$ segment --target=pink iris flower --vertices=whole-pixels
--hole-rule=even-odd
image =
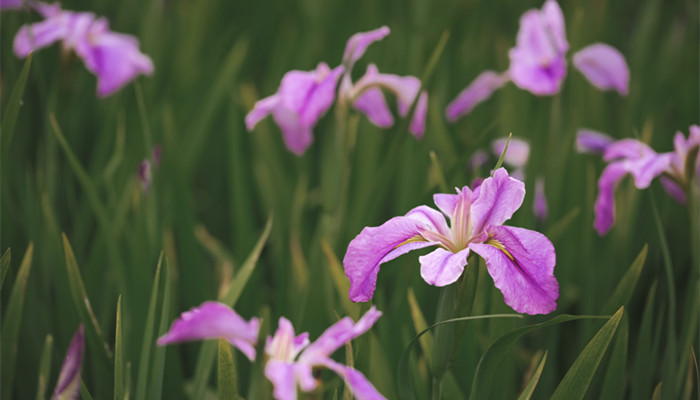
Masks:
[[[84,347],[84,330],[81,324],[72,339],[68,349],[60,371],[58,380],[52,396],[52,400],[59,399],[69,399],[78,400],[81,383],[81,370]]]
[[[23,26],[16,35],[14,41],[14,53],[22,59],[30,53],[60,40],[65,51],[72,50],[83,60],[87,69],[98,77],[97,94],[101,98],[113,94],[140,74],[151,75],[154,69],[150,58],[140,52],[138,40],[132,36],[109,31],[108,21],[104,18],[97,18],[93,13],[83,12],[62,11],[59,4],[36,3],[31,5],[46,19],[40,22]]]
[[[553,273],[556,261],[555,249],[550,241],[543,235],[535,231],[503,225],[522,204],[525,193],[524,183],[510,177],[504,168],[500,168],[477,188],[473,190],[466,186],[454,194],[434,194],[434,201],[440,211],[422,205],[411,210],[404,216],[395,217],[378,227],[366,227],[350,243],[343,261],[345,272],[350,281],[349,298],[354,301],[369,301],[374,293],[380,265],[412,250],[436,245],[436,250],[419,258],[421,276],[429,284],[436,286],[445,286],[456,282],[466,266],[469,253],[473,251],[485,259],[488,270],[496,286],[503,294],[505,302],[517,312],[531,314],[545,314],[554,311],[559,294],[558,283]],[[446,216],[451,222],[448,227]]]
[[[266,364],[264,373],[274,386],[273,396],[279,400],[296,400],[298,387],[305,392],[313,391],[319,384],[313,375],[313,368],[324,367],[332,370],[344,379],[357,399],[385,399],[359,371],[330,359],[331,354],[348,342],[370,329],[382,313],[373,307],[355,323],[347,316],[330,327],[312,344],[308,338],[308,333],[296,334],[290,321],[283,317],[279,319],[277,332],[271,337],[267,337],[265,348]],[[259,332],[259,319],[253,318],[247,322],[228,306],[217,302],[205,302],[200,306],[182,314],[173,324],[170,330],[157,341],[159,345],[187,341],[220,338],[224,338],[246,355],[252,361],[256,359],[255,346]]]
[[[448,105],[446,112],[448,120],[454,121],[471,112],[475,106],[489,98],[493,92],[511,80],[515,85],[536,95],[552,95],[558,93],[566,75],[567,65],[566,56],[569,46],[566,37],[564,18],[561,9],[555,0],[546,0],[541,10],[532,9],[525,12],[521,18],[515,46],[509,51],[510,67],[506,72],[484,71]],[[606,44],[596,43],[581,50],[572,57],[574,65],[593,85],[602,90],[616,90],[624,97],[628,92],[629,70],[623,55],[616,49]]]

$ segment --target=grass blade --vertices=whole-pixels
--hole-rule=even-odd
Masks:
[[[139,364],[137,386],[135,400],[145,399],[147,390],[150,356],[150,352],[154,344],[153,334],[154,332],[156,307],[158,298],[158,293],[160,282],[161,267],[163,258],[163,252],[161,252],[157,265],[151,293],[142,344]]]
[[[49,333],[46,337],[44,346],[42,350],[39,367],[39,374],[37,384],[37,391],[36,400],[45,400],[49,377],[50,377],[51,363],[51,355],[53,344],[53,337]]]
[[[125,380],[124,369],[123,329],[122,323],[123,323],[121,304],[121,294],[118,299],[117,306],[115,338],[114,374],[114,400],[125,400]]]
[[[491,175],[492,178],[496,170],[497,170],[503,165],[504,159],[508,149],[510,141],[512,137],[512,132],[509,134],[503,149]]]
[[[624,276],[603,308],[603,313],[611,313],[621,306],[626,306],[631,298],[642,271],[647,254],[648,246],[646,243]]]
[[[84,382],[81,377],[81,381],[80,394],[82,400],[93,400],[93,398],[89,392]]]
[[[17,119],[21,105],[31,64],[32,54],[29,54],[19,75],[18,80],[11,93],[7,106],[3,115],[2,125],[0,127],[0,134],[2,137],[2,145],[3,153],[7,154],[14,132]]]
[[[166,347],[160,346],[156,346],[154,353],[154,360],[151,372],[149,398],[154,399],[161,399],[163,381],[165,362]],[[171,287],[170,282],[171,276],[169,263],[167,258],[165,258],[165,273],[163,293],[162,306],[158,331],[158,336],[163,335],[167,331],[170,318],[169,311],[170,301],[170,291]]]
[[[231,349],[231,345],[224,339],[219,339],[218,344],[218,400],[238,400],[236,373],[235,370],[234,361]]]
[[[518,398],[518,400],[528,400],[530,399],[539,380],[541,376],[543,368],[547,359],[548,351],[545,351],[539,360],[535,369],[527,384]]]
[[[566,399],[583,399],[586,392],[601,361],[616,331],[624,312],[624,307],[621,307],[598,332],[591,340],[576,360],[562,380],[552,396],[551,400]]]
[[[599,399],[604,400],[608,399],[612,400],[625,398],[624,396],[626,381],[627,362],[629,335],[629,324],[627,315],[624,315],[620,324],[619,331],[615,341],[607,371]]]
[[[0,332],[0,352],[2,355],[2,362],[0,368],[2,379],[2,398],[8,399],[12,397],[12,385],[18,346],[17,342],[22,318],[22,312],[25,299],[26,287],[33,256],[33,243],[30,242],[27,248],[11,292],[3,320]]]
[[[0,289],[2,288],[6,277],[10,267],[11,257],[11,250],[9,247],[0,259]]]

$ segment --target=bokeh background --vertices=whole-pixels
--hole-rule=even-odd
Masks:
[[[269,311],[274,329],[276,317],[286,316],[313,338],[349,309],[333,278],[333,259],[342,259],[348,242],[366,226],[375,226],[420,204],[432,205],[432,194],[440,191],[440,172],[450,188],[468,185],[475,176],[467,168],[467,160],[478,148],[488,149],[493,139],[512,134],[531,143],[525,203],[509,224],[544,231],[555,245],[561,294],[556,313],[604,315],[603,306],[645,244],[649,246],[644,269],[626,309],[628,343],[626,368],[614,375],[628,398],[650,398],[663,373],[669,293],[650,195],[657,201],[674,268],[680,365],[686,371],[676,379],[697,394],[697,380],[687,377],[690,342],[698,352],[698,268],[692,268],[688,210],[669,198],[658,183],[641,192],[627,178],[618,189],[617,223],[609,234],[600,238],[592,228],[596,182],[604,165],[599,158],[575,153],[575,130],[586,126],[619,138],[638,137],[658,151],[672,151],[672,134],[700,121],[698,1],[589,1],[561,2],[571,53],[597,41],[613,45],[625,55],[632,72],[628,97],[597,90],[571,67],[559,95],[540,98],[509,84],[455,124],[446,123],[444,107],[484,69],[506,70],[522,12],[542,5],[532,0],[456,1],[220,1],[154,0],[92,1],[64,0],[62,8],[107,16],[112,30],[136,35],[155,65],[155,75],[141,78],[107,99],[95,98],[95,78],[73,54],[63,54],[57,44],[34,54],[12,143],[2,149],[1,250],[12,249],[11,267],[1,294],[3,314],[23,255],[30,241],[34,247],[16,350],[13,382],[2,379],[3,393],[17,399],[35,398],[42,347],[47,334],[54,336],[49,387],[53,387],[65,350],[80,321],[71,294],[61,233],[70,241],[98,324],[113,346],[117,298],[122,295],[125,360],[131,361],[132,386],[136,384],[152,284],[161,249],[168,260],[171,292],[167,321],[225,290],[260,236],[269,215],[274,216],[270,238],[235,308],[245,318]],[[432,74],[424,84],[430,95],[426,135],[418,142],[399,124],[384,131],[355,115],[356,137],[350,163],[347,198],[337,199],[334,109],[314,128],[315,142],[302,158],[287,151],[272,120],[263,121],[252,133],[246,131],[243,119],[256,100],[275,92],[284,73],[290,69],[311,70],[321,61],[338,66],[348,37],[384,25],[391,27],[391,35],[372,45],[353,71],[358,78],[371,61],[384,72],[423,77],[429,59],[445,31],[450,35]],[[416,255],[406,255],[382,267],[374,302],[384,313],[369,339],[358,344],[356,364],[388,398],[397,398],[396,367],[405,348],[417,332],[409,289],[429,324],[433,322],[439,290],[421,281]],[[550,353],[534,398],[547,398],[603,321],[587,319],[538,330],[519,340],[500,364],[492,389],[493,398],[515,398],[539,349]],[[455,399],[468,394],[479,357],[496,338],[518,326],[543,321],[550,317],[528,317],[523,320],[495,320],[470,323],[464,333],[445,396]],[[19,11],[0,13],[0,93],[3,111],[24,63],[12,54],[12,38],[22,24],[39,21],[34,13]],[[173,399],[190,397],[199,343],[167,348],[165,355],[163,398]],[[88,342],[82,378],[95,399],[112,397],[112,366],[100,358],[95,343]],[[510,312],[481,263],[475,314]],[[161,144],[163,161],[154,169],[153,186],[143,191],[137,177],[138,164]],[[534,177],[545,177],[549,219],[539,224],[532,214]],[[427,396],[429,385],[426,361],[420,349],[410,361],[419,399]],[[324,238],[318,226],[338,206],[345,214],[332,237]],[[52,114],[86,175],[82,181],[51,125]],[[586,396],[598,399],[607,372],[608,354]],[[250,369],[238,353],[241,391],[246,394]],[[319,395],[330,398],[343,382],[329,378]],[[215,371],[207,395],[215,391]],[[432,151],[441,171],[430,161]]]

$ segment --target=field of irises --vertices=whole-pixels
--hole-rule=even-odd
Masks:
[[[699,399],[700,261],[700,11],[697,1],[411,0],[332,2],[319,0],[236,2],[176,0],[66,1],[0,0],[0,73],[1,123],[0,396],[4,399],[382,399]]]

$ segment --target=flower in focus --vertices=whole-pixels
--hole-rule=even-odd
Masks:
[[[338,363],[330,358],[331,354],[346,343],[370,329],[382,314],[373,306],[355,324],[350,317],[345,317],[324,331],[318,339],[311,344],[306,332],[296,336],[291,322],[285,318],[279,318],[278,328],[274,335],[267,338],[265,350],[269,358],[265,367],[265,375],[274,385],[274,398],[281,400],[293,400],[297,398],[297,387],[307,393],[317,388],[317,382],[312,373],[314,367],[326,367],[341,376],[351,390],[354,397],[361,400],[366,399],[385,399],[362,374],[351,367]]]
[[[59,399],[62,400],[78,400],[81,383],[81,372],[82,360],[84,349],[84,330],[81,323],[73,337],[70,344],[60,371],[58,380],[52,396],[53,400]]]
[[[437,250],[419,258],[421,276],[427,283],[437,286],[445,286],[453,283],[461,276],[471,250],[485,259],[489,273],[493,279],[496,287],[503,293],[505,302],[518,313],[541,314],[554,312],[559,294],[558,283],[553,273],[556,257],[553,245],[545,236],[535,231],[503,225],[522,204],[525,193],[524,183],[509,176],[504,168],[500,168],[477,188],[473,190],[466,186],[454,194],[435,194],[434,200],[440,212],[427,206],[420,206],[411,210],[404,216],[395,217],[378,227],[366,227],[350,243],[343,261],[345,272],[350,281],[349,298],[354,301],[367,301],[371,299],[375,290],[380,265],[412,250],[437,245]],[[448,227],[445,217],[452,221]]]
[[[486,71],[481,74],[448,105],[446,112],[447,119],[453,122],[472,111],[475,106],[489,98],[493,92],[511,80],[518,87],[539,96],[558,94],[566,74],[567,67],[566,54],[569,47],[566,37],[564,16],[556,0],[546,0],[541,10],[533,9],[526,11],[520,19],[520,24],[515,47],[509,51],[510,65],[508,71],[501,73],[493,71]],[[602,90],[616,90],[624,97],[628,92],[629,70],[623,55],[616,49],[606,44],[596,43],[581,50],[573,56],[574,66],[595,86]]]
[[[535,181],[535,193],[533,207],[533,212],[535,216],[539,222],[543,222],[547,219],[548,215],[548,206],[544,188],[544,178],[538,176]]]
[[[141,74],[149,75],[153,73],[153,64],[149,57],[140,52],[138,40],[132,36],[109,31],[108,21],[104,18],[97,18],[93,13],[83,12],[62,11],[58,4],[50,5],[37,2],[33,7],[44,17],[44,21],[23,26],[14,38],[14,53],[22,59],[32,52],[61,40],[64,51],[74,50],[84,62],[88,70],[95,74],[98,80],[97,93],[98,97],[105,97],[114,93]]]

